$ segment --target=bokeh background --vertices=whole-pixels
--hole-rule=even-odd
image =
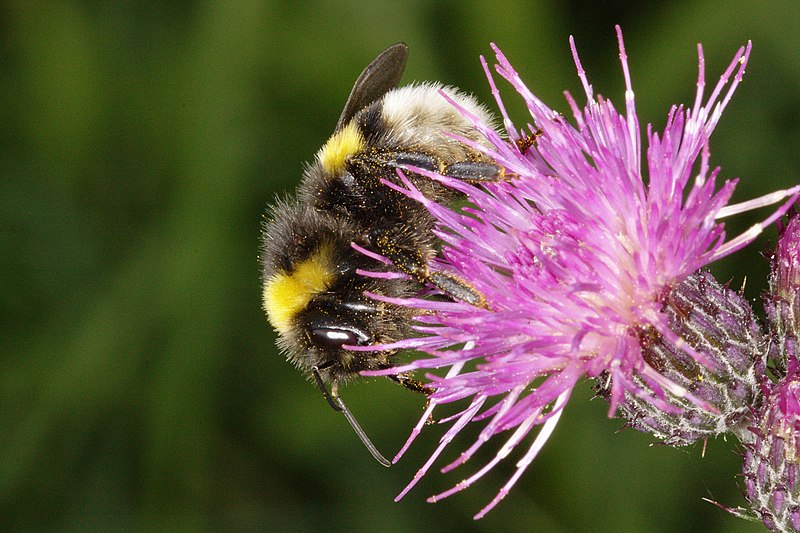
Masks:
[[[641,119],[662,127],[669,104],[693,101],[697,68],[696,42],[705,44],[708,83],[713,84],[739,46],[751,38],[755,45],[747,75],[712,139],[713,162],[726,178],[743,177],[735,200],[744,200],[800,181],[800,3],[742,1],[643,3],[614,2],[598,11],[588,0],[560,2],[132,2],[4,2],[0,8],[0,506],[0,529],[34,531],[140,530],[603,531],[762,531],[762,526],[737,519],[700,498],[733,507],[742,504],[736,442],[720,439],[685,449],[666,448],[606,417],[608,407],[585,386],[578,390],[546,448],[506,500],[479,523],[470,518],[499,490],[514,468],[513,457],[467,491],[432,506],[424,501],[474,471],[469,467],[442,477],[435,469],[399,504],[392,501],[433,449],[443,429],[430,426],[402,462],[387,471],[372,460],[346,423],[274,348],[274,336],[261,313],[257,249],[262,211],[277,195],[294,189],[304,164],[329,135],[352,84],[362,68],[384,47],[402,39],[412,49],[405,80],[437,79],[463,88],[492,103],[477,57],[498,42],[534,92],[564,111],[563,89],[582,95],[566,39],[573,34],[595,90],[621,105],[624,91],[613,25],[623,25]],[[421,412],[422,399],[385,380],[373,379],[345,388],[345,398],[380,449],[393,456]],[[715,267],[716,274],[756,298],[764,288],[770,231],[753,246]],[[764,211],[729,223],[734,234],[765,215]],[[524,121],[520,103],[507,92],[511,114]],[[464,434],[444,460],[471,443]]]

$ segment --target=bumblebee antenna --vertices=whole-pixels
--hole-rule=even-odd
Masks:
[[[389,468],[392,464],[380,453],[371,441],[347,407],[337,394],[328,390],[320,375],[318,366],[313,366],[311,369],[315,379],[319,388],[330,405],[335,411],[342,412],[353,429],[362,442],[375,459],[382,465]]]

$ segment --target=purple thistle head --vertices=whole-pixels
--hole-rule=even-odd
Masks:
[[[767,397],[756,426],[751,429],[754,438],[746,447],[743,470],[745,481],[747,497],[752,509],[769,529],[780,531],[800,531],[800,368],[797,361],[797,354],[792,354],[788,363],[788,373],[783,379],[768,387]]]
[[[786,371],[788,361],[797,351],[798,335],[800,335],[800,214],[795,208],[789,218],[779,229],[780,235],[776,249],[771,259],[772,263],[769,292],[765,297],[765,305],[773,334],[773,358],[779,372]]]
[[[772,337],[772,359],[778,379],[774,384],[764,379],[765,399],[761,408],[756,411],[754,427],[750,428],[751,438],[746,440],[743,471],[746,483],[746,495],[752,509],[769,529],[783,531],[800,531],[800,364],[798,360],[797,334],[799,329],[797,307],[800,302],[800,216],[795,209],[781,229],[778,244],[772,258],[772,269],[770,279],[770,290],[765,299]]]
[[[462,412],[441,422],[453,422],[439,446],[398,499],[423,476],[459,431],[472,421],[487,421],[477,441],[442,471],[464,464],[490,437],[511,430],[494,458],[454,488],[431,498],[431,502],[466,488],[512,452],[537,425],[541,428],[519,461],[511,479],[475,518],[483,516],[509,492],[552,432],[576,383],[584,377],[604,377],[612,415],[627,397],[634,396],[670,413],[680,410],[669,400],[676,397],[713,413],[715,407],[650,364],[643,355],[643,338],[664,338],[696,365],[713,366],[708,357],[688,344],[672,327],[664,306],[670,292],[698,269],[745,246],[789,207],[784,206],[762,223],[729,240],[719,218],[771,203],[798,192],[792,190],[736,206],[727,206],[737,181],[717,182],[718,169],[710,170],[708,139],[744,73],[751,46],[742,47],[709,96],[705,96],[704,60],[700,46],[697,91],[693,107],[672,106],[663,132],[657,133],[648,125],[644,153],[622,33],[617,29],[626,92],[624,112],[619,112],[609,100],[595,96],[581,65],[572,39],[570,44],[587,101],[583,108],[567,93],[574,124],[534,96],[496,46],[497,72],[524,98],[533,122],[520,130],[507,115],[488,66],[483,64],[504,119],[508,139],[501,138],[491,127],[470,116],[493,145],[493,150],[469,143],[505,168],[511,179],[478,187],[450,178],[413,169],[464,193],[472,206],[458,211],[431,201],[402,176],[403,187],[384,182],[426,205],[438,222],[437,236],[444,242],[441,256],[430,268],[444,270],[467,281],[484,295],[489,309],[422,298],[391,301],[396,304],[418,308],[420,337],[399,342],[391,347],[420,349],[431,355],[404,366],[371,374],[387,374],[426,368],[449,368],[445,376],[431,376],[431,404],[395,461],[405,452],[436,405],[465,399],[470,403]]]
[[[667,318],[670,330],[689,346],[703,355],[709,363],[701,364],[683,348],[659,335],[641,338],[642,356],[648,365],[704,402],[701,406],[685,398],[668,395],[667,399],[673,409],[663,409],[638,396],[628,392],[619,412],[627,421],[628,426],[654,435],[668,445],[687,445],[699,440],[731,432],[743,440],[748,440],[753,411],[760,405],[768,343],[750,305],[742,295],[718,283],[709,272],[700,271],[691,275],[668,293],[662,311]],[[608,395],[602,376],[596,383],[600,394]],[[635,376],[641,387],[647,389],[647,385]]]

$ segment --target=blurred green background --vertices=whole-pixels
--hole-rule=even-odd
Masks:
[[[342,417],[332,412],[318,391],[276,353],[274,337],[261,311],[257,250],[262,210],[276,195],[294,189],[304,163],[328,137],[356,75],[382,48],[401,39],[411,45],[406,80],[437,79],[463,88],[492,103],[478,60],[497,41],[535,93],[564,112],[563,89],[582,95],[566,40],[573,34],[595,90],[622,106],[623,88],[613,24],[623,25],[641,119],[662,127],[669,104],[694,101],[697,41],[705,45],[708,81],[712,86],[739,46],[751,38],[755,45],[746,77],[712,139],[712,161],[726,178],[743,177],[735,200],[744,200],[800,181],[800,3],[729,2],[613,3],[599,11],[587,0],[563,2],[341,2],[4,2],[0,8],[0,270],[5,281],[0,289],[0,530],[335,530],[762,531],[761,525],[744,522],[701,500],[704,496],[728,506],[743,504],[735,442],[711,441],[706,448],[670,449],[605,417],[608,407],[583,386],[576,393],[548,445],[505,501],[479,523],[470,519],[511,476],[513,457],[469,490],[432,506],[424,501],[475,471],[473,465],[443,477],[435,469],[399,504],[392,501],[433,449],[443,428],[430,426],[402,462],[387,471],[372,460]],[[345,388],[345,398],[380,449],[393,456],[421,412],[422,400],[385,380],[373,379]],[[738,286],[746,275],[748,296],[757,297],[764,288],[767,249],[773,232],[716,268],[716,274]],[[766,215],[766,210],[729,222],[731,235]],[[442,465],[471,443],[476,427],[453,446]],[[511,114],[525,121],[519,102],[507,91]],[[475,464],[494,455],[495,444]]]

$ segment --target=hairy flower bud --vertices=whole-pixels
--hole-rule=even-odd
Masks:
[[[669,390],[660,394],[638,377],[634,379],[653,395],[664,397],[671,409],[666,409],[629,393],[620,407],[620,412],[630,427],[653,434],[668,445],[687,445],[697,440],[730,432],[741,434],[746,432],[753,405],[759,398],[759,383],[767,342],[749,304],[739,293],[719,284],[709,272],[699,272],[690,276],[666,297],[663,311],[668,319],[670,329],[689,347],[706,359],[707,363],[702,364],[689,354],[685,346],[680,346],[649,330],[641,336],[643,359],[659,373],[689,393],[680,396]],[[688,399],[689,394],[704,405]]]
[[[773,336],[773,358],[779,372],[785,372],[789,358],[797,352],[798,333],[800,333],[800,214],[795,210],[787,221],[780,229],[780,235],[776,249],[771,259],[770,289],[764,300]]]
[[[776,249],[771,258],[770,290],[764,299],[770,327],[771,341],[770,359],[778,379],[774,384],[764,378],[765,400],[754,425],[750,430],[752,438],[746,441],[743,471],[745,479],[747,498],[753,512],[760,517],[768,528],[778,531],[800,531],[800,368],[797,337],[800,330],[800,314],[797,309],[800,304],[800,217],[795,209],[790,215],[788,221],[779,228],[780,235]]]
[[[789,373],[784,379],[772,386],[756,427],[751,429],[755,437],[753,443],[747,444],[743,469],[748,500],[752,509],[770,529],[780,531],[800,531],[800,378],[796,357],[790,361]]]

